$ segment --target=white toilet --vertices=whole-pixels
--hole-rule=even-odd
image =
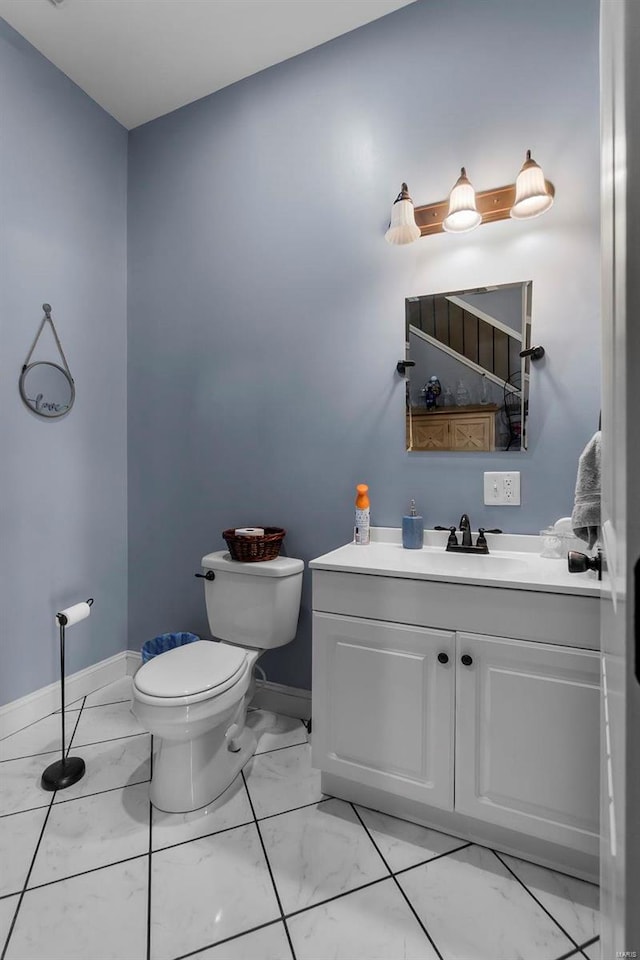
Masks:
[[[246,711],[254,690],[253,675],[256,662],[263,651],[286,644],[295,638],[300,605],[303,560],[285,557],[263,562],[243,563],[232,560],[227,552],[219,550],[202,558],[207,613],[211,633],[222,642],[202,640],[178,647],[152,659],[138,670],[133,679],[133,712],[144,727],[153,735],[153,762],[150,798],[155,807],[165,812],[187,812],[204,806],[221,795],[256,749],[256,737],[245,725]]]

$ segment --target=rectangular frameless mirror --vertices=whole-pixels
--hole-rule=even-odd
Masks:
[[[406,424],[407,451],[501,452],[526,450],[530,359],[520,357],[520,352],[531,346],[532,281],[528,281],[410,298],[406,299],[406,358],[415,365],[408,368]]]

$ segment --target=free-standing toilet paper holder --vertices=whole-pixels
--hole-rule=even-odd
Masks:
[[[89,598],[86,602],[77,604],[56,614],[56,619],[59,625],[60,639],[61,699],[61,759],[54,762],[48,766],[42,774],[41,785],[45,790],[52,791],[68,787],[79,781],[85,773],[85,762],[81,757],[65,757],[66,746],[65,741],[65,628],[74,624],[87,617],[94,602],[93,598]]]

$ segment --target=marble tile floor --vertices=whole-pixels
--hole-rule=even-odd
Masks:
[[[78,784],[52,795],[39,788],[40,773],[52,760],[59,716],[52,715],[0,741],[0,946],[2,960],[125,960],[327,960],[593,960],[600,955],[598,936],[598,891],[595,886],[468,842],[321,794],[319,773],[312,768],[307,732],[302,722],[255,709],[248,716],[258,738],[258,752],[223,796],[211,806],[187,815],[164,815],[149,805],[150,739],[129,712],[129,681],[125,678],[69,706],[70,754],[84,757],[88,772]]]

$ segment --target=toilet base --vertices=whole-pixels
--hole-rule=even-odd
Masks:
[[[208,805],[218,798],[231,784],[242,768],[253,755],[257,746],[257,741],[252,729],[245,727],[234,742],[235,751],[228,749],[228,742],[224,736],[225,730],[224,726],[191,741],[169,741],[154,736],[152,779],[150,786],[150,801],[158,810],[169,813],[187,813]]]

